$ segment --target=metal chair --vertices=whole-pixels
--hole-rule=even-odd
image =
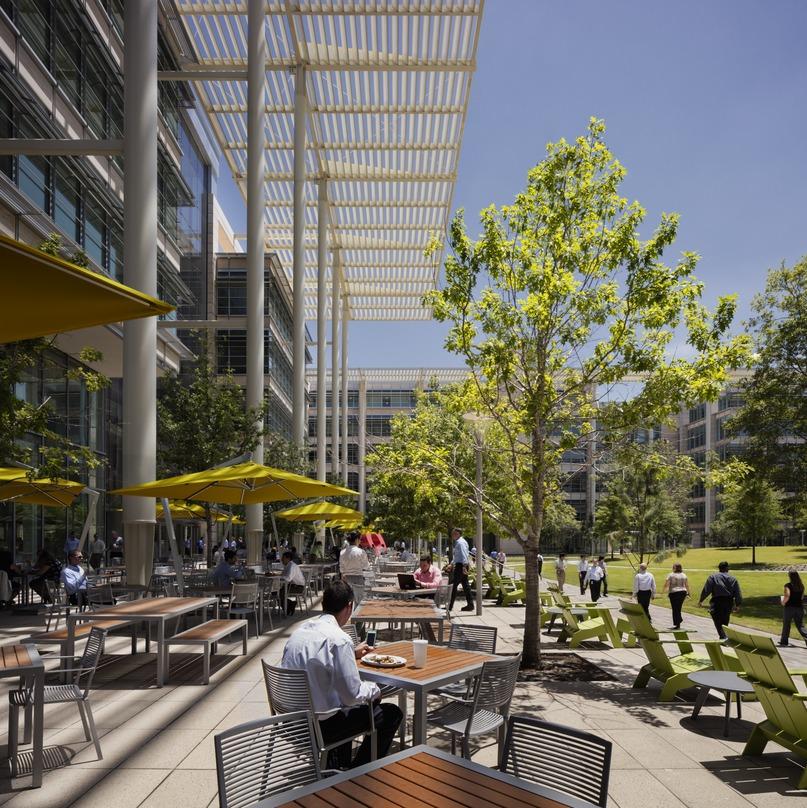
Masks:
[[[499,736],[499,748],[501,753],[503,730],[507,720],[521,659],[521,654],[513,656],[502,657],[484,663],[481,673],[474,677],[469,697],[444,695],[450,701],[427,715],[427,722],[451,733],[451,752],[455,754],[457,737],[461,736],[462,756],[470,760],[469,738],[496,731]]]
[[[313,716],[303,710],[243,724],[216,735],[214,739],[220,808],[247,808],[263,799],[319,780],[321,776]]]
[[[342,578],[352,587],[354,598],[354,605],[358,606],[365,597],[366,578],[362,575],[346,575]]]
[[[499,769],[520,778],[547,787],[576,798],[605,808],[607,803],[612,747],[611,742],[594,735],[564,726],[524,716],[510,716]]]
[[[374,722],[373,705],[368,705],[370,727],[368,731],[362,731],[333,743],[327,744],[323,740],[319,723],[316,716],[307,673],[305,670],[288,669],[270,665],[262,660],[264,679],[271,711],[275,715],[300,711],[304,711],[314,717],[313,725],[320,758],[320,768],[325,768],[329,751],[370,732],[371,740],[371,761],[377,758],[377,735]]]
[[[258,592],[258,581],[246,583],[233,583],[231,596],[227,611],[227,617],[228,619],[234,616],[240,616],[245,617],[251,614],[255,617],[256,637],[260,635],[261,626],[259,601]]]
[[[48,685],[44,687],[43,701],[44,705],[55,704],[77,703],[86,738],[93,741],[99,761],[102,757],[101,748],[89,700],[89,694],[95,673],[104,648],[106,631],[94,626],[91,631],[77,667],[60,668],[57,674],[75,673],[74,681],[70,684]],[[16,777],[16,760],[19,731],[19,711],[22,707],[27,713],[33,706],[34,691],[32,686],[27,686],[9,692],[8,754],[11,761],[11,776]],[[48,659],[68,659],[75,663],[75,657],[49,657]],[[26,718],[26,726],[30,725]]]
[[[71,606],[69,602],[67,594],[63,585],[60,581],[54,581],[45,579],[45,585],[50,599],[50,603],[45,604],[41,612],[47,615],[46,631],[51,631],[51,622],[55,619],[54,630],[58,630],[62,616],[67,617],[70,613]]]
[[[455,649],[473,651],[490,654],[496,654],[497,628],[481,625],[452,624],[447,647]],[[432,695],[443,696],[452,696],[467,697],[470,693],[470,689],[473,683],[473,678],[463,682],[458,682],[446,685],[432,691]]]
[[[314,586],[313,577],[315,571],[309,568],[307,569],[302,569],[304,581],[302,596],[303,604],[305,608],[306,614],[310,614],[311,610],[313,607],[314,596],[312,588]]]

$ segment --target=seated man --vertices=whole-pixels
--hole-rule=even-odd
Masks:
[[[0,579],[5,578],[4,585],[0,590],[0,606],[10,606],[15,598],[19,595],[21,588],[20,567],[13,562],[13,557],[11,552],[7,550],[0,550],[0,573],[4,573],[4,575],[0,575]]]
[[[87,591],[88,585],[86,573],[79,563],[82,559],[82,556],[78,549],[70,552],[67,565],[62,569],[60,577],[71,604],[76,605],[83,606],[87,604]]]
[[[372,703],[377,737],[378,757],[386,756],[403,714],[396,704],[379,702],[380,691],[375,683],[361,681],[355,660],[365,655],[369,650],[365,643],[354,648],[351,640],[341,627],[349,621],[353,607],[353,591],[345,581],[337,580],[325,588],[322,601],[323,614],[304,622],[291,636],[285,647],[281,663],[281,667],[307,670],[314,705],[324,742],[328,744],[350,737],[370,726],[368,703]],[[353,768],[370,762],[370,738],[366,734],[354,758],[348,765]],[[347,763],[350,747],[349,742],[337,749]]]
[[[244,578],[245,574],[243,567],[235,566],[236,554],[234,550],[226,549],[222,559],[213,571],[211,576],[213,584],[218,588],[225,589],[231,587],[233,580],[239,580]]]
[[[425,554],[420,557],[420,563],[419,567],[414,573],[414,577],[419,586],[423,588],[436,589],[442,584],[442,573],[432,562],[432,556],[429,554]]]
[[[305,578],[302,571],[294,560],[291,550],[287,550],[282,555],[281,559],[283,564],[282,577],[286,583],[286,598],[285,611],[287,616],[293,615],[296,609],[297,601],[288,599],[289,594],[299,594],[304,591],[305,583]]]

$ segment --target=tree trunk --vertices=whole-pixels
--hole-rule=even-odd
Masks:
[[[525,555],[526,607],[522,665],[526,667],[534,667],[540,665],[541,653],[539,579],[537,565],[539,539],[538,535],[529,535],[524,545]]]

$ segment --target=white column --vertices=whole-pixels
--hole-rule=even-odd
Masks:
[[[337,252],[332,263],[332,287],[331,310],[332,339],[331,362],[331,386],[332,400],[331,411],[332,433],[332,457],[331,466],[332,482],[337,483],[339,478],[339,338],[340,302],[340,280],[338,254]]]
[[[320,178],[318,185],[318,273],[317,296],[317,407],[316,411],[317,423],[317,478],[322,481],[326,481],[326,284],[327,256],[328,252],[327,229],[328,214],[327,181]]]
[[[306,405],[305,398],[305,316],[304,312],[305,246],[305,164],[307,103],[305,67],[298,64],[295,74],[294,132],[293,235],[293,440],[299,445],[303,444],[305,432]]]
[[[264,139],[265,79],[266,45],[263,0],[249,0],[248,11],[247,206],[247,360],[246,407],[259,407],[264,399],[264,331],[265,327],[264,306],[265,287],[264,270],[265,263],[264,232],[264,178],[265,170]],[[246,506],[247,559],[251,563],[257,563],[260,557],[263,531],[263,505]],[[264,449],[262,440],[253,452],[254,461],[263,463]]]
[[[342,449],[343,453],[342,462],[342,483],[347,486],[348,474],[348,324],[349,318],[348,299],[346,293],[342,298],[341,350],[341,385],[342,395],[341,428]]]
[[[152,296],[157,294],[158,188],[157,179],[158,127],[157,54],[158,11],[156,0],[134,0],[123,5],[126,34],[124,65],[124,283]],[[156,317],[124,322],[123,369],[123,486],[131,486],[154,480],[156,472]],[[123,497],[123,518],[129,583],[146,584],[151,573],[155,518],[155,500],[147,497]]]
[[[367,388],[366,379],[362,378],[359,383],[358,434],[359,487],[359,509],[362,513],[366,513],[366,472],[365,468],[366,448],[366,400]]]

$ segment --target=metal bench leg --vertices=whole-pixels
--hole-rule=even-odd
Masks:
[[[87,721],[89,725],[93,741],[99,761],[103,757],[101,749],[100,742],[94,720],[91,707],[89,701],[85,701],[84,705],[86,712]]]
[[[242,625],[242,649],[243,655],[247,655],[248,628],[248,624]]]
[[[17,777],[17,757],[19,726],[19,707],[9,704],[9,711],[8,738],[8,754],[10,761],[11,770],[10,774],[11,778]]]
[[[203,666],[203,684],[206,685],[209,683],[210,671],[211,664],[212,644],[208,642],[204,643]]]

